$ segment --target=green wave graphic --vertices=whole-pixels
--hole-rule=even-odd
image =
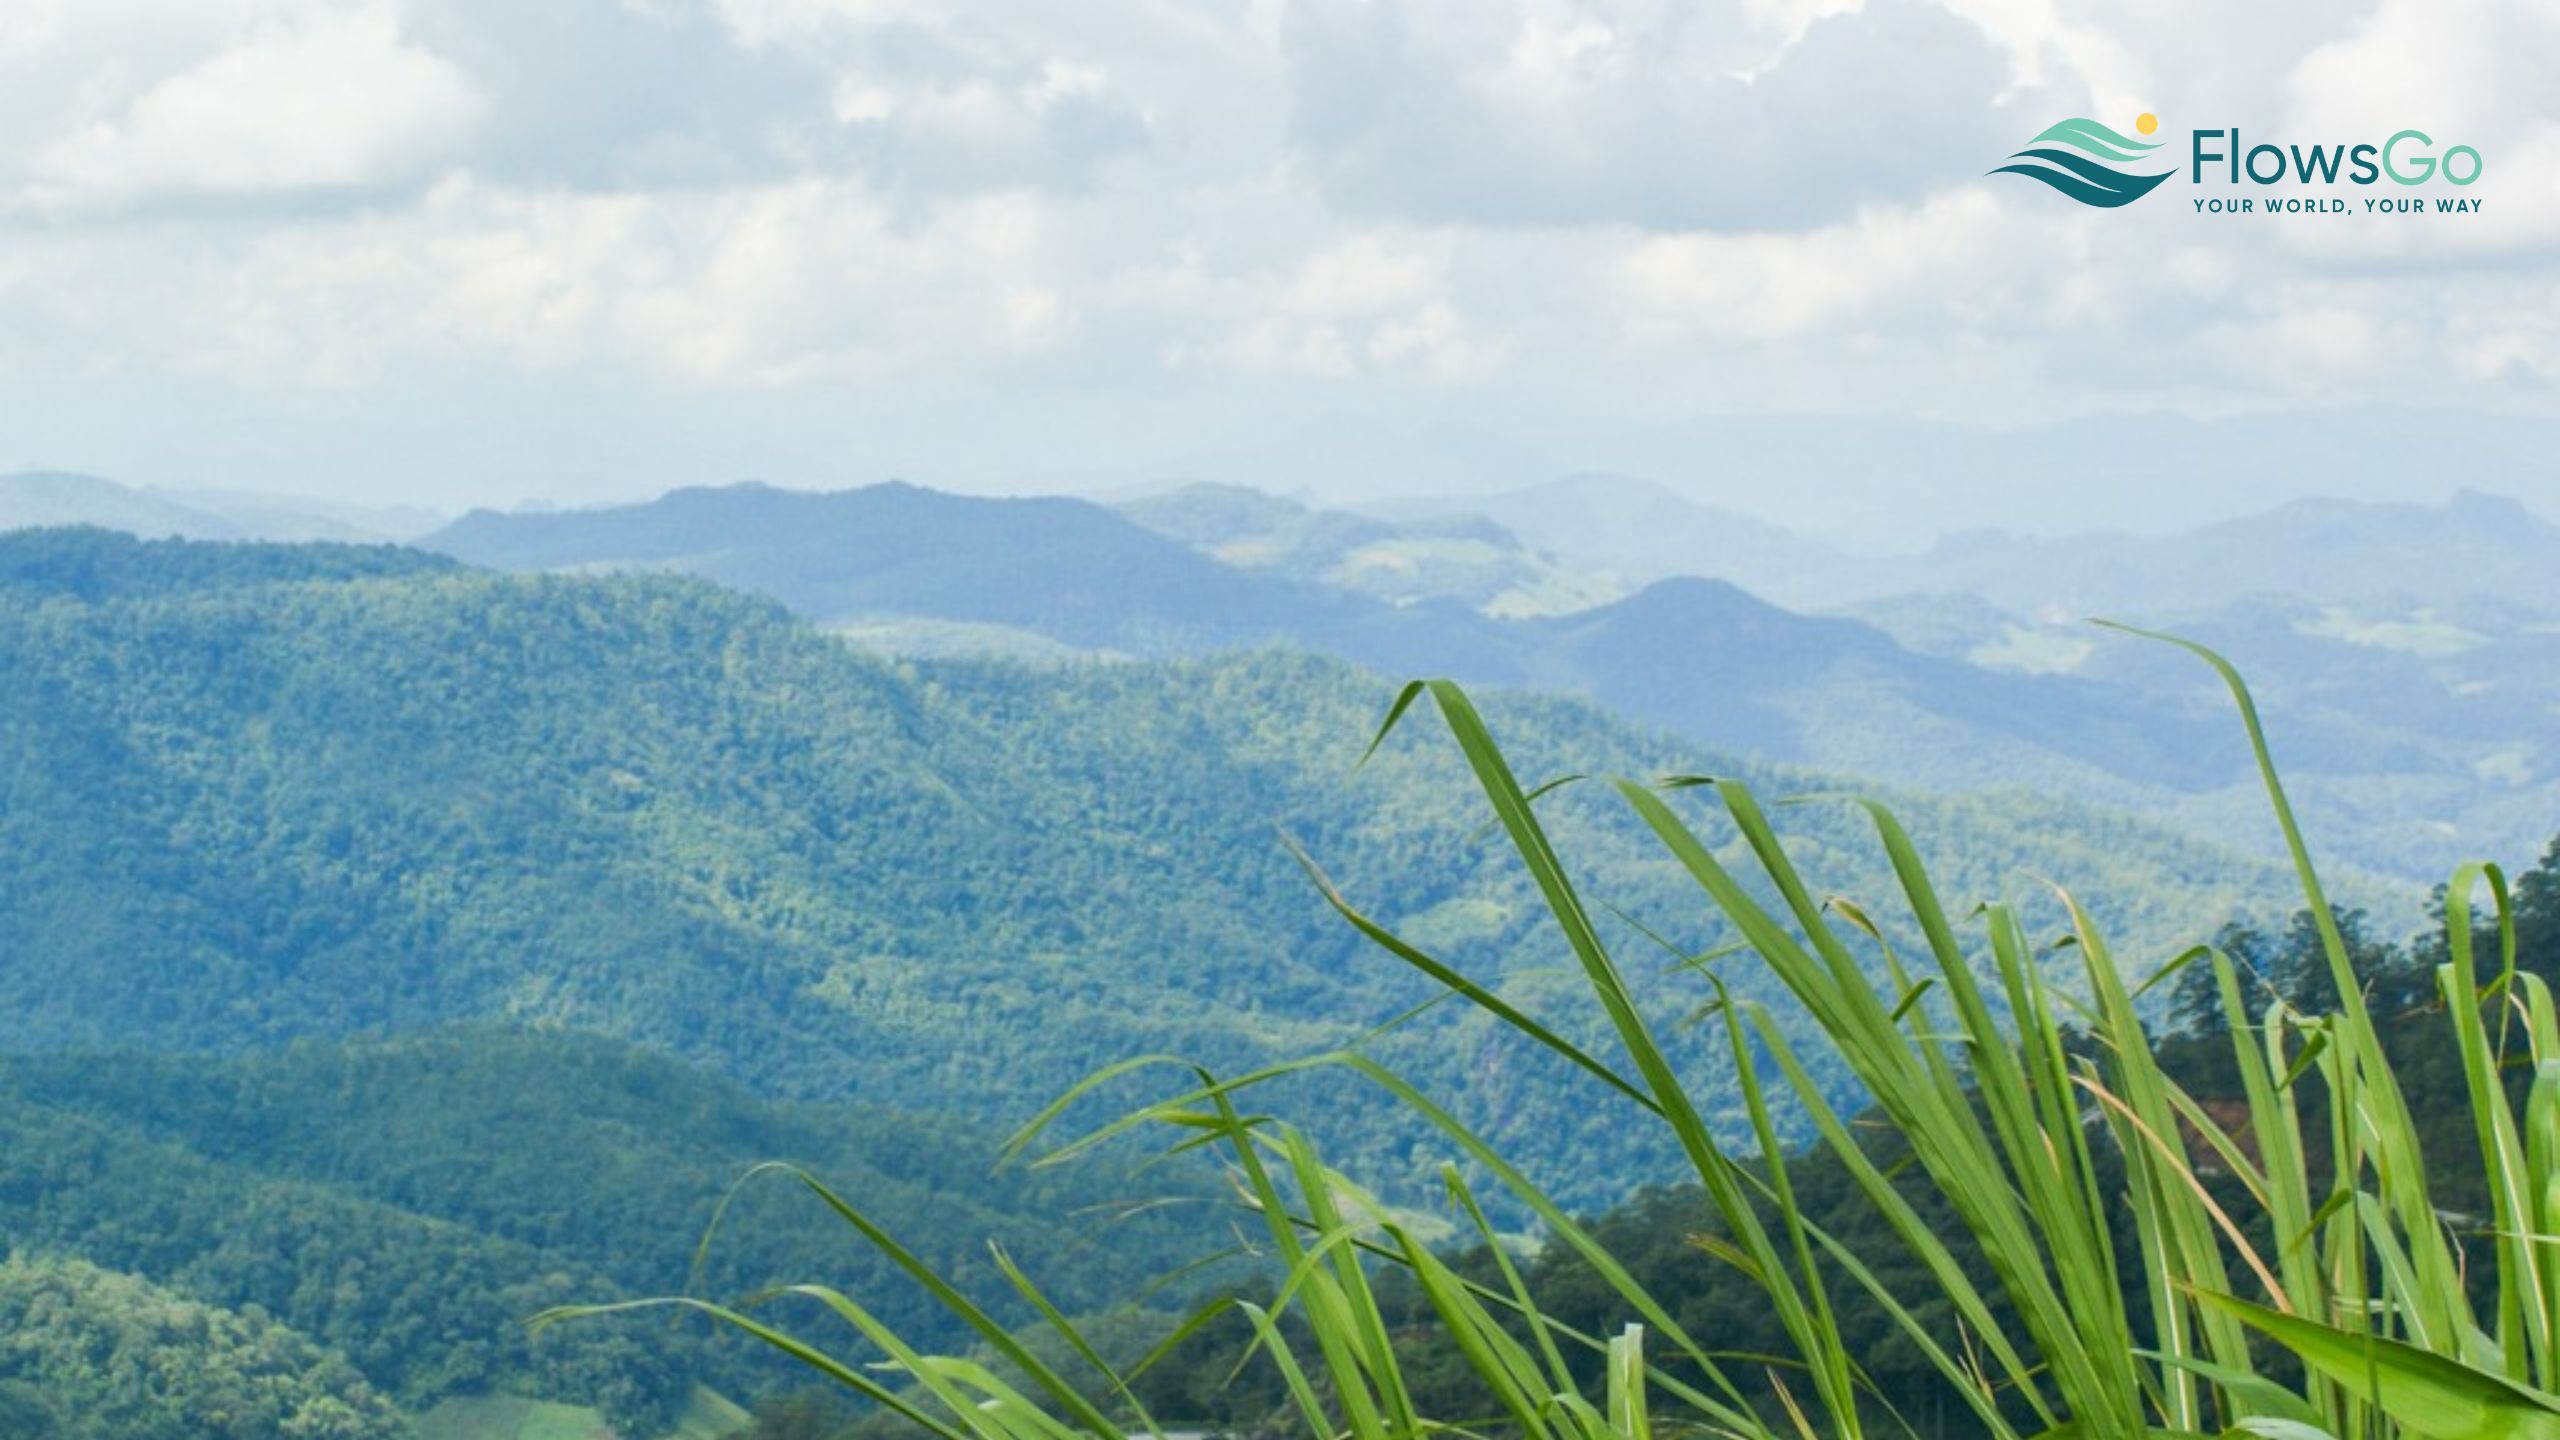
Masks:
[[[2095,120],[2083,117],[2074,117],[2053,124],[2031,140],[2030,145],[2052,142],[2068,145],[2103,161],[2128,162],[2143,158],[2143,153],[2159,148],[2158,142],[2145,142],[2126,136]]]
[[[2117,208],[2139,199],[2170,177],[2167,172],[2150,175],[2127,175],[2069,151],[2041,146],[2017,153],[2013,160],[2037,162],[2006,165],[1990,173],[2020,175],[2037,180],[2080,203],[2103,208]]]
[[[2014,174],[2033,179],[2082,204],[2105,208],[2121,207],[2142,197],[2168,178],[2170,172],[2146,174],[2115,168],[2153,158],[2144,153],[2160,149],[2159,143],[2134,140],[2091,118],[2075,117],[2050,125],[1992,174]]]

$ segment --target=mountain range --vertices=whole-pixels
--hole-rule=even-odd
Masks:
[[[1393,675],[1446,674],[1480,685],[1566,693],[1717,748],[1773,763],[1868,775],[1913,788],[2058,787],[2274,852],[2251,764],[2215,680],[2185,656],[2079,623],[2084,608],[2220,642],[2257,681],[2315,835],[2340,859],[2424,882],[2476,854],[2525,861],[2560,807],[2560,715],[2533,665],[2560,610],[2537,604],[2560,571],[2560,531],[2513,502],[2470,493],[2440,507],[2307,501],[2167,539],[2116,535],[2053,541],[1984,534],[1949,539],[1924,556],[1859,560],[1625,477],[1582,476],[1484,501],[1489,513],[1353,514],[1232,487],[1195,486],[1107,506],[1077,500],[958,497],[899,483],[824,494],[750,485],[682,490],[643,504],[545,513],[476,512],[418,542],[477,565],[528,572],[675,570],[758,592],[871,649],[915,657],[1172,658],[1266,645],[1292,645]],[[1787,609],[1763,594],[1813,596],[1819,607]]]
[[[1623,596],[1626,588],[1604,569],[1570,567],[1521,541],[1513,527],[1485,513],[1453,513],[1406,520],[1327,509],[1237,486],[1196,484],[1122,503],[1114,508],[1139,524],[1237,569],[1323,584],[1397,604],[1453,599],[1492,616],[1505,618],[1576,611]]]
[[[1129,1292],[1131,1270],[1196,1248],[1095,1217],[1180,1227],[1199,1176],[1095,1167],[989,1174],[996,1133],[1105,1063],[1170,1051],[1226,1072],[1356,1045],[1401,1070],[1577,1207],[1608,1203],[1664,1170],[1670,1157],[1584,1123],[1587,1080],[1436,991],[1349,930],[1281,840],[1299,841],[1365,910],[1584,1043],[1600,1043],[1533,886],[1496,836],[1448,738],[1413,723],[1354,771],[1393,684],[1339,660],[1268,646],[1201,657],[1021,663],[873,656],[765,599],[670,574],[498,574],[406,548],[152,541],[87,528],[0,535],[0,1145],[0,1228],[60,1260],[0,1286],[92,1308],[102,1334],[156,1309],[294,1360],[295,1403],[370,1405],[334,1365],[404,1412],[478,1439],[537,1401],[660,1434],[771,1379],[739,1354],[611,1326],[528,1343],[513,1323],[542,1304],[671,1290],[723,1180],[754,1158],[810,1162],[946,1265],[998,1232],[1054,1255],[1061,1301]],[[1951,900],[2009,895],[2046,931],[2062,923],[2027,871],[2071,885],[2136,965],[2293,901],[2285,875],[2186,834],[2068,798],[2015,790],[1952,797],[1889,794]],[[1962,663],[1917,654],[1852,621],[1799,618],[1709,582],[1676,582],[1595,612],[1503,623],[1450,603],[1402,606],[1220,567],[1118,518],[1036,511],[1033,532],[1160,557],[1166,577],[1223,587],[1248,618],[1288,597],[1398,622],[1444,609],[1594,669],[1701,605],[1746,618],[1710,627],[1736,674],[1800,694],[1810,626],[1880,691]],[[1540,808],[1624,956],[1709,950],[1724,936],[1694,892],[1598,787],[1565,787]],[[1782,796],[1849,784],[1699,746],[1580,703],[1522,691],[1487,695],[1486,712],[1523,773],[1724,774]],[[1319,1118],[1330,1154],[1395,1197],[1422,1193],[1445,1146],[1347,1078],[1315,1076],[1282,1103]],[[700,1282],[722,1293],[820,1266],[876,1295],[882,1277],[844,1274],[832,1222],[810,1209],[764,1210]],[[1880,895],[1893,875],[1862,813],[1835,803],[1772,812],[1823,893]],[[1643,987],[1682,1066],[1717,1075],[1712,1029],[1683,1019],[1708,992],[1666,962]],[[1074,565],[993,569],[970,613],[1029,624]],[[902,538],[881,516],[950,513],[914,491],[854,499],[883,554]],[[2413,927],[2414,890],[2341,872],[2339,892]],[[907,573],[947,586],[968,556],[944,549]],[[1737,1096],[1700,1086],[1717,1124],[1742,1124]],[[1770,996],[1766,973],[1723,970],[1737,997]],[[1070,623],[1133,634],[1099,606]]]
[[[934,619],[1016,630],[1086,650],[1162,656],[1301,634],[1319,636],[1323,649],[1358,645],[1367,626],[1397,627],[1392,609],[1328,587],[1244,572],[1165,539],[1098,505],[1068,498],[998,499],[949,495],[895,482],[851,491],[813,494],[754,484],[678,490],[640,506],[530,514],[475,511],[419,543],[477,566],[514,571],[662,570],[690,574],[765,595],[824,625],[848,628],[879,617]]]
[[[1629,476],[1591,472],[1504,492],[1445,499],[1388,501],[1373,507],[1380,513],[1413,522],[1479,514],[1516,535],[1533,535],[1566,571],[1621,593],[1664,578],[1701,577],[1725,580],[1761,596],[1800,608],[1818,608],[1830,580],[1845,562],[1839,551],[1754,517],[1698,503],[1662,484]]]
[[[2156,620],[2270,595],[2333,603],[2397,599],[2416,606],[2497,600],[2560,616],[2560,527],[2510,498],[2465,489],[2439,505],[2298,497],[2267,509],[2166,534],[2107,531],[2046,538],[1994,529],[1957,530],[1917,550],[1852,554],[1744,515],[1702,504],[1660,483],[1613,475],[1581,475],[1502,494],[1382,502],[1382,515],[1449,523],[1453,517],[1481,516],[1529,536],[1575,574],[1612,577],[1624,588],[1674,576],[1721,577],[1793,609],[1832,611],[1913,596],[1972,596],[2023,619],[2052,624],[2095,616]]]
[[[2273,509],[2163,537],[2108,533],[2041,541],[1989,530],[1949,536],[1927,551],[1841,572],[1831,581],[1843,601],[1897,594],[1971,594],[2020,614],[2048,619],[2103,614],[2161,618],[2270,595],[2331,604],[2396,599],[2415,605],[2444,606],[2494,601],[2560,615],[2560,528],[2512,499],[2465,490],[2439,506],[2300,498]]]
[[[125,486],[95,476],[55,471],[27,471],[0,475],[0,531],[46,526],[93,525],[152,538],[296,541],[394,541],[411,539],[439,526],[444,518],[431,511],[405,506],[369,506],[237,490],[161,491]]]
[[[1348,771],[1393,686],[1334,660],[1272,650],[1191,661],[1053,667],[875,660],[760,601],[679,577],[503,577],[397,550],[139,542],[94,531],[0,536],[0,953],[53,958],[0,970],[0,1050],[231,1048],[500,1019],[599,1030],[697,1060],[780,1094],[982,1114],[1040,1099],[1123,1054],[1168,1049],[1230,1067],[1347,1043],[1430,992],[1368,950],[1326,907],[1277,835],[1296,837],[1379,913],[1526,982],[1554,960],[1522,875],[1480,834],[1458,757],[1415,727],[1357,776]],[[2180,834],[2062,801],[2015,793],[1992,799],[1904,797],[1959,893],[2005,893],[2028,858],[2086,890],[2139,950],[2284,893],[2272,868],[2241,866]],[[1753,775],[1777,792],[1838,786],[1632,728],[1580,703],[1517,695],[1489,699],[1518,762],[1535,770]],[[1615,903],[1677,934],[1698,910],[1683,884],[1646,863],[1639,829],[1597,794],[1553,800],[1557,827]],[[1788,824],[1849,891],[1890,881],[1853,811],[1793,810]],[[1379,1041],[1455,1091],[1489,1056],[1438,1031],[1447,1016]],[[1578,1144],[1534,1088],[1482,1117],[1535,1152]],[[104,589],[96,577],[154,570],[198,578]],[[2255,874],[2256,891],[2198,877]]]
[[[1351,766],[1404,674],[1467,679],[1524,774],[1719,774],[1777,795],[1886,789],[1952,900],[2005,895],[2057,930],[2027,872],[2067,883],[2139,968],[2240,919],[2292,908],[2267,825],[2228,701],[2189,656],[2052,619],[2090,597],[2224,647],[2251,671],[2333,883],[2386,936],[2418,926],[2417,888],[2452,854],[2537,847],[2554,827],[2560,630],[2543,607],[2553,529],[2513,503],[2469,494],[2441,508],[2302,503],[2169,539],[1960,537],[1904,561],[1859,561],[1621,478],[1580,476],[1454,513],[1347,514],[1251,491],[1199,486],[1125,502],[971,499],[896,484],[822,495],[737,485],[597,511],[471,515],[409,547],[250,539],[385,534],[293,500],[138,492],[82,476],[0,476],[0,795],[0,1336],[0,1435],[483,1440],[554,1431],[713,1440],[783,1378],[755,1353],[641,1319],[528,1337],[518,1322],[544,1305],[828,1275],[925,1338],[958,1339],[789,1187],[753,1190],[696,1271],[690,1241],[747,1164],[809,1163],[941,1268],[988,1283],[987,1235],[1020,1244],[1057,1302],[1084,1313],[1189,1253],[1214,1175],[1130,1167],[1115,1150],[1063,1170],[990,1169],[1001,1131],[1103,1064],[1170,1051],[1225,1072],[1355,1046],[1395,1066],[1576,1207],[1619,1201],[1670,1159],[1586,1122],[1586,1081],[1360,941],[1282,840],[1300,842],[1371,915],[1586,1044],[1598,1044],[1543,910],[1427,716]],[[1600,786],[1564,786],[1539,804],[1622,956],[1709,953],[1726,935]],[[1282,1101],[1393,1202],[1423,1193],[1445,1144],[1343,1076],[1316,1073]],[[1819,891],[1858,899],[1893,883],[1859,812],[1819,803],[1772,811]],[[1683,1069],[1725,1075],[1696,985],[1667,959],[1642,988]],[[1733,996],[1767,997],[1765,972],[1724,965]],[[1735,1095],[1700,1086],[1713,1123],[1740,1124]],[[1097,1319],[1151,1336],[1170,1319],[1122,1310]],[[1095,1119],[1144,1090],[1118,1089],[1070,1114]],[[136,1379],[182,1355],[183,1385]]]
[[[814,495],[751,486],[681,491],[642,505],[524,516],[479,512],[420,543],[477,564],[525,570],[676,568],[764,591],[806,616],[891,650],[1182,655],[1240,645],[1290,643],[1393,674],[1447,673],[1472,683],[1569,693],[1700,742],[1758,758],[1947,791],[2007,785],[2059,789],[2161,814],[2271,853],[2276,846],[2246,748],[2208,671],[2183,655],[2080,626],[2058,627],[1974,594],[1913,594],[1895,573],[1832,594],[1884,593],[1837,615],[1792,612],[1721,579],[1671,577],[1578,609],[1523,598],[1594,597],[1624,588],[1481,517],[1387,520],[1321,511],[1275,497],[1195,489],[1130,503],[1120,513],[1075,500],[965,499],[900,485]],[[2469,679],[2390,693],[2392,705],[2467,704],[2477,718],[2460,726],[2411,725],[2344,684],[2315,697],[2280,663],[2270,692],[2289,764],[2321,839],[2342,859],[2415,878],[2433,877],[2474,851],[2525,859],[2560,806],[2560,741],[2544,708],[2477,699]],[[2199,538],[2202,547],[2281,548],[2282,536],[2407,535],[2421,557],[2501,544],[2511,564],[2466,563],[2454,574],[2528,591],[2543,531],[2499,518],[2511,505],[2472,497],[2418,519],[2354,507],[2297,507]],[[1723,545],[1798,586],[1818,586],[1816,547],[1780,543],[1624,481],[1596,480],[1585,531],[1654,531],[1662,565]],[[2128,604],[2251,603],[2226,568],[2203,566],[2194,585],[2164,581]],[[2236,659],[2267,637],[2187,609],[2119,611],[2241,641]],[[2021,542],[1997,573],[2030,576],[2047,542]],[[1535,493],[1532,513],[1571,510],[1571,484]],[[2387,617],[2413,602],[2385,597],[2358,613]],[[2042,593],[2020,579],[2003,598]]]
[[[1746,513],[1865,556],[1920,551],[1942,534],[1992,523],[2046,540],[2104,530],[2157,536],[2266,511],[2313,493],[2358,503],[2412,499],[2428,477],[2463,477],[2470,484],[2547,496],[2553,472],[2551,421],[2533,413],[2397,409],[2384,405],[2194,416],[2158,411],[2099,412],[2006,426],[1835,412],[1741,414],[1707,405],[1681,416],[1652,414],[1620,431],[1557,446],[1529,431],[1432,425],[1389,431],[1351,418],[1197,460],[1168,472],[1283,490],[1312,484],[1337,497],[1420,496],[1437,509],[1480,512],[1478,497],[1584,471],[1651,477],[1701,505]]]

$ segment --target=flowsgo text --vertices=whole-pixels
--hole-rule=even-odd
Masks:
[[[2380,143],[2316,145],[2245,144],[2237,127],[2192,130],[2187,178],[2191,186],[2376,185],[2411,188],[2434,185],[2463,189],[2476,184],[2486,169],[2480,150],[2463,143],[2437,152],[2435,139],[2420,129],[2402,129]],[[2152,169],[2168,160],[2158,116],[2147,112],[2137,118],[2130,136],[2089,117],[2072,117],[2049,126],[1992,173],[2025,176],[2082,205],[2116,209],[2136,202],[2176,175],[2175,169]],[[2408,214],[2480,214],[2483,198],[2438,192],[2421,196],[2387,191],[2380,195],[2199,195],[2192,200],[2198,214]]]
[[[2486,166],[2478,149],[2466,144],[2453,145],[2437,155],[2433,138],[2421,130],[2403,129],[2379,144],[2313,146],[2260,144],[2243,148],[2239,129],[2198,129],[2191,133],[2189,183],[2204,185],[2209,165],[2230,185],[2276,186],[2283,183],[2372,186],[2385,181],[2411,189],[2438,180],[2455,187],[2467,187],[2479,180]],[[2350,199],[2331,196],[2241,196],[2235,198],[2197,197],[2193,201],[2198,213],[2350,213]],[[2484,202],[2480,197],[2439,195],[2362,197],[2361,209],[2374,213],[2477,213]]]

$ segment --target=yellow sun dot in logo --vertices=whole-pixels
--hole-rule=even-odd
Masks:
[[[2136,119],[2136,129],[2141,134],[2147,136],[2156,132],[2159,124],[2158,118],[2154,113],[2145,112]]]

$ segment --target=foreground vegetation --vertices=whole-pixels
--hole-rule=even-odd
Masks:
[[[1132,1132],[1164,1129],[1174,1150],[1220,1149],[1276,1276],[1266,1299],[1216,1301],[1191,1328],[1240,1312],[1309,1435],[1379,1438],[1497,1427],[1530,1436],[1642,1436],[1686,1428],[1743,1436],[1896,1434],[1909,1425],[1874,1381],[1872,1340],[1840,1323],[1853,1297],[1885,1318],[1886,1337],[1919,1356],[1974,1433],[1998,1436],[2541,1437],[2560,1435],[2560,1041],[2547,982],[2519,966],[2514,907],[2496,868],[2466,866],[2444,890],[2443,962],[2432,977],[2471,1120],[2461,1158],[2477,1187],[2443,1182],[2446,1148],[2422,1130],[2368,989],[2389,978],[2361,958],[2311,863],[2236,674],[2229,678],[2294,857],[2326,989],[2263,992],[2223,948],[2198,947],[2161,973],[2209,975],[2240,1097],[2210,1108],[2163,1069],[2133,984],[2084,910],[2065,896],[2071,930],[2049,954],[2005,903],[1952,912],[1893,815],[1865,807],[1896,876],[1894,908],[1924,937],[1920,954],[1899,952],[1877,902],[1813,892],[1747,785],[1700,776],[1614,788],[1743,940],[1736,952],[1675,957],[1727,1037],[1750,1136],[1739,1148],[1710,1120],[1637,992],[1653,964],[1617,952],[1472,703],[1445,683],[1405,691],[1387,728],[1423,699],[1439,708],[1616,1042],[1586,1047],[1348,907],[1343,916],[1378,945],[1581,1071],[1595,1120],[1659,1128],[1688,1159],[1702,1203],[1695,1243],[1739,1276],[1780,1342],[1764,1353],[1737,1353],[1725,1332],[1693,1328],[1496,1148],[1391,1070],[1349,1051],[1223,1079],[1197,1069],[1180,1092],[1049,1149],[1054,1164]],[[861,1345],[855,1360],[756,1313],[686,1299],[931,1434],[1006,1440],[1157,1431],[1122,1372],[1051,1308],[1066,1354],[1048,1359],[911,1256],[851,1200],[808,1178],[816,1197],[974,1329],[1004,1367],[918,1351],[856,1296],[816,1283],[783,1292],[831,1311]],[[1325,1164],[1302,1130],[1258,1106],[1274,1077],[1315,1066],[1353,1073],[1429,1121],[1459,1164],[1443,1172],[1453,1206],[1486,1240],[1491,1277],[1463,1273],[1399,1211]],[[1549,1311],[1484,1217],[1478,1186],[1507,1191],[1604,1288],[1614,1324],[1594,1332]],[[1782,1139],[1781,1106],[1801,1114],[1901,1263],[1882,1271],[1797,1193],[1803,1162]],[[1813,1028],[1781,1026],[1774,1006],[1733,994],[1726,974],[1765,965]],[[1816,1051],[1855,1073],[1873,1102],[1862,1134],[1814,1075]],[[1384,1292],[1388,1277],[1419,1297],[1434,1326],[1426,1376]],[[1740,847],[1710,843],[1675,806],[1679,791],[1710,797]],[[2210,1021],[2203,981],[2187,980],[2189,1021]],[[1136,1061],[1097,1074],[1095,1086],[1160,1062]],[[2451,1210],[2456,1193],[2485,1196],[2484,1212]],[[1040,1303],[1030,1277],[1008,1266],[1012,1287]]]
[[[1365,1181],[1393,1224],[1339,1245],[1412,1240],[1470,1285],[1508,1295],[1512,1262],[1550,1319],[1596,1338],[1646,1314],[1571,1243],[1526,1257],[1512,1241],[1684,1170],[1700,1178],[1584,1228],[1682,1333],[1772,1360],[1733,1367],[1755,1414],[1816,1403],[1785,1309],[1764,1301],[1695,1159],[1555,917],[1560,882],[1710,1142],[1748,1156],[1773,1132],[1799,1212],[1943,1342],[1965,1322],[1820,1130],[1758,1030],[1772,1025],[1823,1100],[1852,1116],[1867,1062],[1829,1036],[1793,973],[1740,952],[1753,912],[1695,902],[1697,879],[1644,812],[1595,781],[1548,793],[1527,816],[1559,873],[1522,865],[1524,836],[1482,813],[1483,756],[1400,726],[1351,788],[1340,741],[1389,697],[1370,676],[1301,655],[1053,669],[871,661],[756,602],[683,580],[494,578],[391,549],[150,544],[92,533],[0,537],[0,955],[47,957],[0,971],[0,1242],[55,1265],[75,1256],[178,1298],[313,1348],[413,1415],[493,1391],[519,1391],[643,1436],[697,1411],[692,1380],[750,1397],[777,1375],[701,1331],[517,1327],[540,1306],[666,1291],[737,1295],[778,1277],[822,1276],[930,1351],[978,1345],[977,1318],[899,1284],[899,1257],[842,1249],[831,1212],[752,1189],[698,1281],[671,1239],[750,1157],[789,1157],[826,1176],[1055,1370],[1082,1363],[977,1241],[1003,1233],[1097,1353],[1132,1371],[1179,1318],[1155,1312],[1206,1286],[1252,1302],[1309,1357],[1322,1348],[1269,1240],[1222,1263],[1264,1273],[1231,1292],[1206,1270],[1149,1288],[1167,1245],[1088,1207],[1170,1188],[1105,1165],[986,1174],[973,1117],[1019,1115],[1108,1059],[1160,1045],[1231,1077],[1239,1115],[1322,1115],[1329,1160]],[[2143,955],[2230,914],[2281,914],[2269,871],[2149,826],[2042,797],[1896,800],[1945,896],[2000,894],[2027,868],[2091,897],[2087,928]],[[1761,843],[1729,824],[1707,838],[1741,895],[1829,966],[1763,846],[1867,905],[1824,911],[1867,975],[1942,963],[1899,864],[1855,805],[1772,809]],[[1572,705],[1503,696],[1490,712],[1529,772],[1716,773],[1666,800],[1833,786],[1680,747]],[[1157,1416],[1253,1423],[1298,1402],[1269,1345],[1226,1384],[1255,1312],[1230,1304],[1128,1384]],[[2465,1093],[2459,1053],[2404,1047],[2384,1004],[2440,994],[2432,970],[2373,966],[2351,924],[2339,931],[2391,1063],[2403,1078],[2440,1207],[2487,1217],[2488,1191],[2453,1174],[2439,1098]],[[1957,1385],[1860,1280],[1826,1292],[1864,1403],[1977,1424]],[[1430,1289],[1390,1264],[1372,1289],[1416,1414],[1497,1415]],[[1907,1148],[1845,1123],[1957,1260],[2013,1348],[2030,1344],[2003,1280]],[[2336,1003],[2292,982],[2330,969],[2320,924],[2225,950],[2280,977],[2288,1070]],[[1340,874],[1376,931],[1466,970],[1388,964],[1272,835],[1274,821]],[[2215,1115],[2246,1097],[2230,1042],[2161,1061]],[[1886,985],[1885,1014],[1958,1034],[1953,984]],[[2243,1175],[2197,1176],[2263,1257],[2277,1249]],[[1656,1325],[1656,1398],[1723,1393]],[[2324,1075],[2313,1064],[2292,1088],[2314,1173],[2327,1163]],[[1351,1046],[1447,1108],[1435,1116],[1352,1064],[1281,1062]],[[1426,1214],[1442,1156],[1458,1157],[1495,1246],[1466,1205]],[[2060,902],[2030,894],[1999,923],[2039,938],[2076,923]],[[1763,1232],[1789,1234],[1757,1161],[1734,1161]],[[1159,1114],[1192,1141],[1227,1132],[1206,1095]],[[1567,1370],[1596,1398],[1606,1350],[1556,1341]],[[2065,1009],[2066,1054],[2104,1062],[2098,1021]],[[1103,1122],[1120,1091],[1098,1086],[1044,1133]],[[1736,1018],[1770,1094],[1755,1106],[1730,1053]],[[1518,1168],[1518,1187],[1446,1135],[1452,1123]],[[2475,1287],[2497,1274],[2476,1233],[2454,1242]],[[2198,959],[2163,984],[2185,1002],[2219,971]],[[2118,1276],[2147,1336],[2147,1272]],[[1980,1002],[2003,1028],[2016,1001],[1995,977]],[[2112,1197],[2120,1151],[2098,1144],[2089,1162]],[[1098,1371],[1083,1381],[1114,1418],[1128,1405]],[[2483,982],[2503,966],[2494,930],[2475,954]]]

